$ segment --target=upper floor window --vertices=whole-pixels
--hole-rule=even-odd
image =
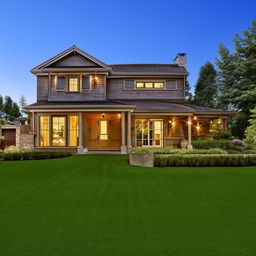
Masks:
[[[164,82],[136,82],[136,88],[140,89],[141,88],[151,89],[149,88],[163,89],[164,87]]]
[[[79,90],[79,78],[69,78],[68,81],[68,90],[71,92],[78,92]]]

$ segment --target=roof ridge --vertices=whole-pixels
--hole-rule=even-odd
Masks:
[[[121,64],[107,64],[110,66],[115,66],[119,65],[117,66],[126,65],[154,65],[169,66],[180,66],[177,64],[173,64],[169,63],[171,64],[163,63],[125,63],[127,64],[123,63]]]

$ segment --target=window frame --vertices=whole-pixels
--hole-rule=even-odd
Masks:
[[[72,93],[80,93],[81,91],[81,77],[75,76],[70,76],[66,78],[67,80],[67,92]],[[71,91],[70,88],[70,79],[77,79],[78,83],[77,84],[77,91]]]
[[[52,147],[56,148],[67,147],[68,143],[67,144],[68,140],[68,135],[69,137],[68,130],[68,115],[52,115],[50,116],[51,122],[51,135],[50,140],[51,144],[50,142],[51,147]],[[59,117],[57,118],[64,117],[65,121],[64,120],[65,128],[65,144],[62,146],[57,146],[53,145],[53,118],[55,117]]]

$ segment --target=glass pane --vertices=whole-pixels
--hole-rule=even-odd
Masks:
[[[164,87],[164,83],[160,82],[156,82],[158,83],[154,83],[154,88],[163,88]]]
[[[100,134],[107,134],[107,121],[103,120],[105,121],[100,121]]]
[[[77,78],[69,78],[69,91],[78,91],[78,87],[79,79]]]
[[[146,82],[145,85],[146,88],[153,88],[153,83],[151,82]]]
[[[140,82],[137,82],[136,84],[136,88],[144,88],[144,83]]]
[[[52,145],[55,146],[65,146],[66,142],[66,126],[65,122],[66,118],[64,117],[53,117],[52,120],[53,125],[52,128]]]
[[[154,142],[155,146],[161,146],[162,134],[162,121],[154,121]]]
[[[101,134],[100,136],[100,140],[107,140],[108,139],[108,135],[106,134]]]
[[[77,146],[78,144],[78,116],[70,116],[69,123],[70,130],[69,133],[69,140],[70,146]]]
[[[48,117],[42,117],[41,115],[40,120],[40,146],[42,147],[49,146],[49,124],[50,118]]]

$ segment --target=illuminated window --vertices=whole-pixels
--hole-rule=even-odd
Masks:
[[[153,88],[153,83],[151,82],[146,82],[145,84],[145,88]]]
[[[136,120],[136,146],[139,147],[161,147],[163,144],[163,121],[161,120]]]
[[[136,88],[140,89],[141,88],[145,88],[149,89],[153,88],[158,89],[163,89],[164,87],[164,82],[136,82]]]
[[[49,146],[49,141],[50,143],[49,136],[49,127],[50,127],[49,125],[50,119],[49,117],[45,117],[41,116],[40,119],[40,142],[39,142],[41,147],[44,147]]]
[[[71,92],[75,92],[79,91],[79,78],[69,78],[68,81],[69,91]]]
[[[69,142],[70,146],[77,146],[78,144],[78,116],[70,116],[69,119]]]
[[[100,140],[107,140],[108,138],[108,131],[107,131],[108,129],[107,124],[107,120],[100,120]]]
[[[162,82],[158,82],[154,83],[154,88],[164,88],[164,83]]]
[[[52,120],[52,146],[65,146],[66,144],[66,117],[53,117]]]
[[[138,82],[136,84],[136,88],[144,88],[144,83]]]

